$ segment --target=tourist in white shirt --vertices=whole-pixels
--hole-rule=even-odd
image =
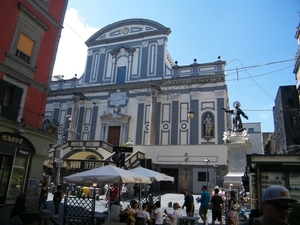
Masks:
[[[137,217],[144,218],[144,224],[147,225],[152,222],[152,218],[151,220],[149,212],[147,212],[148,208],[148,204],[147,203],[143,203],[142,208],[142,210],[139,210],[138,214],[137,212]]]
[[[125,201],[126,196],[128,192],[128,189],[126,184],[124,183],[122,186],[121,192],[122,200]]]
[[[154,212],[155,220],[155,224],[158,225],[163,225],[163,211],[161,207],[161,202],[159,201],[158,200],[155,204],[156,208]]]
[[[173,208],[174,210],[172,214],[168,213],[166,210],[164,211],[167,216],[172,220],[172,224],[175,225],[177,225],[178,218],[182,216],[182,212],[180,210],[180,206],[177,202],[173,204]]]

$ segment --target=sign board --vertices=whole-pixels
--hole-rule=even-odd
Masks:
[[[132,153],[133,151],[133,147],[128,147],[114,146],[113,148],[113,152],[118,152],[116,151],[123,152]]]
[[[61,163],[61,165],[64,161],[63,160],[59,158],[55,158],[54,161],[54,162],[59,163]]]

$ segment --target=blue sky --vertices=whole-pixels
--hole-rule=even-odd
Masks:
[[[216,0],[212,1],[206,0],[131,0],[127,1],[121,0],[91,0],[87,1],[77,0],[70,0],[65,18],[64,28],[60,42],[53,75],[62,75],[66,78],[71,78],[76,74],[81,75],[84,71],[87,48],[84,43],[89,37],[104,26],[124,19],[135,18],[144,18],[158,22],[172,30],[168,40],[168,50],[174,61],[178,61],[178,65],[191,64],[196,57],[198,63],[216,62],[218,56],[227,63],[226,68],[226,81],[228,86],[230,107],[235,100],[241,102],[241,107],[250,119],[243,122],[261,122],[263,132],[274,132],[272,108],[279,86],[295,85],[295,76],[293,72],[296,54],[298,47],[295,37],[296,28],[299,24],[300,18],[300,0]]]

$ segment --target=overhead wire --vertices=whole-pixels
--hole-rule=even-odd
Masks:
[[[249,66],[244,66],[241,61],[241,59],[249,58],[269,54],[276,52],[283,51],[287,50],[287,49],[280,50],[267,53],[257,54],[257,55],[238,58],[232,60],[227,63],[228,64],[232,63],[234,61],[238,61],[242,66],[241,68],[227,69],[223,71],[226,72],[230,72],[235,70],[237,75],[240,72],[245,71],[248,75],[250,77],[246,77],[242,78],[239,75],[237,79],[235,79],[225,80],[228,81],[241,80],[248,79],[252,79],[256,86],[260,88],[264,94],[273,100],[275,98],[274,97],[261,87],[261,85],[256,82],[254,78],[255,77],[264,76],[270,74],[287,69],[288,68],[293,67],[291,66],[285,67],[277,70],[257,75],[253,76],[252,77],[248,71],[250,69],[266,66],[290,61],[295,61],[295,58],[282,60],[269,62],[264,64],[253,65]],[[72,28],[69,24],[64,21],[64,24],[69,28],[79,37],[84,41],[86,40]],[[58,17],[62,20],[62,19],[50,6],[50,10]],[[254,110],[257,111],[263,111],[261,110]],[[226,76],[230,75],[231,74],[227,74]],[[201,86],[205,85],[206,84],[202,84]],[[291,48],[287,48],[289,49],[293,49]],[[175,88],[176,87],[172,88],[175,89]],[[142,81],[145,82],[147,81]]]

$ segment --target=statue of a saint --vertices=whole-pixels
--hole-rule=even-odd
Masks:
[[[231,113],[232,115],[232,132],[241,132],[246,129],[243,126],[242,121],[240,115],[241,115],[248,120],[248,116],[240,109],[240,105],[242,105],[237,101],[233,103],[234,109],[230,110],[224,108],[220,108],[223,110],[227,113]]]
[[[203,122],[203,123],[205,130],[205,136],[212,136],[214,122],[213,124],[213,118],[212,120],[211,115],[209,112],[206,116],[206,117]]]

